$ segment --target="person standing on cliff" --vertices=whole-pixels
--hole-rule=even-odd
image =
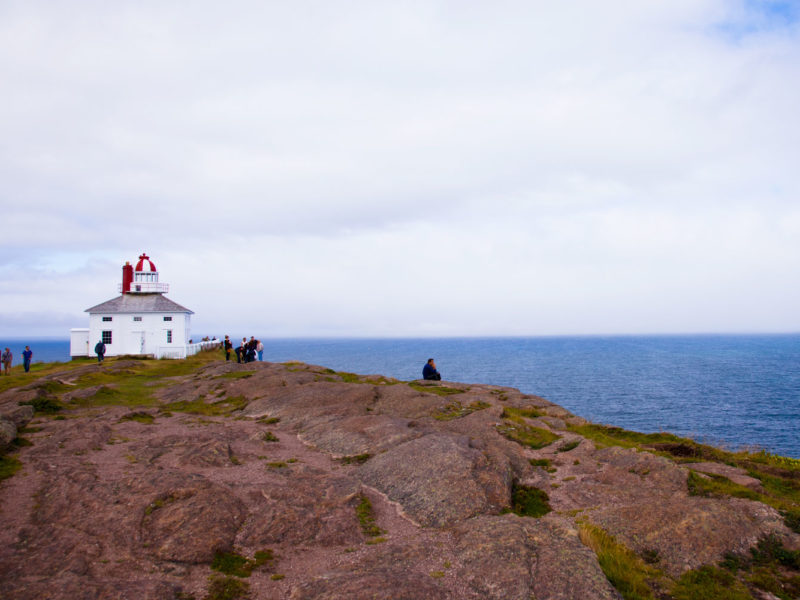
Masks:
[[[30,349],[26,344],[25,349],[22,353],[24,370],[26,373],[29,372],[30,366],[33,353]]]
[[[229,361],[233,347],[231,340],[230,341],[229,335],[225,335],[225,337],[223,345],[225,352],[226,361]]]
[[[6,376],[10,375],[9,371],[13,360],[13,354],[7,346],[1,356],[3,368],[3,372]]]
[[[423,379],[428,380],[441,380],[441,376],[437,369],[433,358],[429,358],[427,362],[424,366],[422,371]]]
[[[258,361],[261,362],[263,361],[263,355],[264,347],[263,343],[259,340],[257,340],[256,349],[258,356]]]

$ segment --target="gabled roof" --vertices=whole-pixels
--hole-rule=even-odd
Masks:
[[[165,312],[194,314],[192,311],[176,303],[159,293],[153,294],[124,294],[83,311],[92,314],[102,313],[104,314],[115,313],[165,313]]]

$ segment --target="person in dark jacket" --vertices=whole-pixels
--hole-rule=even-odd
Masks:
[[[441,376],[437,369],[433,358],[429,358],[427,362],[424,366],[422,371],[423,379],[428,380],[441,380]]]
[[[106,347],[102,340],[99,340],[94,349],[98,359],[98,363],[102,363],[104,359],[104,355],[106,351]]]
[[[226,335],[224,341],[223,345],[225,351],[226,361],[229,361],[233,347],[232,343],[228,335]]]

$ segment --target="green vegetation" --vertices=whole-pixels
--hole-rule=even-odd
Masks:
[[[442,407],[440,407],[434,412],[433,417],[438,420],[445,421],[463,417],[468,415],[476,411],[490,407],[490,404],[479,400],[465,406],[460,402],[456,400],[449,403]]]
[[[432,571],[431,573],[430,571],[430,576],[434,578],[441,578],[445,577],[445,575],[444,571]]]
[[[673,588],[672,595],[675,600],[717,600],[721,599],[732,600],[752,600],[752,597],[745,586],[730,573],[717,567],[707,565],[683,574]]]
[[[249,577],[253,570],[261,566],[274,560],[274,553],[270,550],[266,550],[256,552],[253,559],[249,559],[234,552],[216,552],[211,565],[212,569],[228,575],[232,575],[238,577]]]
[[[249,586],[248,582],[229,576],[223,576],[213,575],[209,577],[209,586],[207,594],[204,600],[237,600],[249,597]]]
[[[280,574],[274,573],[276,574],[272,574],[270,577],[271,580],[276,581],[281,580],[285,578],[285,576],[284,574]]]
[[[719,565],[705,565],[685,573],[678,580],[673,580],[652,565],[661,561],[657,550],[645,550],[641,559],[599,527],[583,522],[579,528],[580,539],[596,553],[600,565],[608,579],[626,600],[645,600],[659,598],[674,600],[715,600],[719,599],[748,600],[763,596],[762,592],[768,592],[782,600],[792,600],[800,597],[800,551],[785,548],[780,538],[774,535],[765,537],[746,554],[728,554]]]
[[[546,492],[537,488],[522,485],[515,481],[512,482],[511,501],[510,511],[520,516],[525,516],[537,518],[543,516],[552,510],[549,504],[549,498]]]
[[[508,400],[508,396],[506,392],[501,390],[492,390],[491,393],[496,396],[499,401],[506,401]]]
[[[367,453],[361,453],[363,454],[344,456],[338,459],[342,464],[350,465],[351,464],[362,464],[371,458],[373,454]]]
[[[388,541],[387,538],[383,537],[377,537],[369,539],[364,542],[368,545],[376,545]]]
[[[179,412],[209,416],[224,416],[245,408],[249,401],[242,396],[232,396],[213,402],[207,404],[202,397],[189,401],[178,401],[166,404],[160,410],[170,412]]]
[[[687,478],[687,484],[690,495],[703,496],[726,495],[754,500],[759,500],[761,495],[749,488],[733,482],[724,476],[713,474],[699,474],[693,471],[690,471]]]
[[[518,407],[505,407],[501,414],[501,418],[508,419],[519,422],[521,418],[535,418],[543,416],[545,414],[532,407],[516,408]]]
[[[60,411],[64,408],[63,404],[57,400],[53,395],[41,395],[29,401],[18,403],[21,405],[30,405],[33,407],[36,414],[54,414]]]
[[[262,416],[256,420],[257,422],[267,424],[276,424],[276,423],[280,422],[280,418],[276,417],[270,417]]]
[[[570,430],[594,441],[596,446],[601,447],[614,445],[648,451],[668,458],[678,463],[688,463],[700,461],[718,462],[743,469],[750,476],[760,481],[764,491],[758,492],[732,482],[721,476],[713,475],[706,478],[691,472],[687,482],[691,493],[697,495],[722,494],[757,500],[775,508],[783,514],[786,524],[796,532],[800,532],[800,460],[771,454],[765,451],[745,451],[731,452],[666,433],[645,434],[603,425],[587,424],[579,426],[569,426]]]
[[[155,511],[175,501],[176,499],[173,495],[168,495],[163,497],[158,498],[149,504],[145,509],[145,515],[150,515]],[[136,462],[135,458],[131,461],[129,457],[129,461],[132,462]]]
[[[414,381],[408,384],[411,388],[416,390],[416,391],[444,396],[465,393],[467,390],[458,389],[437,384],[432,384],[422,383]]]
[[[549,473],[553,473],[557,471],[556,467],[551,466],[551,459],[529,459],[530,464],[535,467],[542,467],[545,471]]]
[[[213,378],[218,379],[243,379],[251,377],[254,375],[254,371],[233,371],[218,375]]]
[[[595,552],[602,570],[610,582],[619,592],[625,600],[654,600],[655,596],[648,582],[662,576],[659,571],[648,565],[627,548],[602,529],[586,522],[580,525],[579,534],[581,541]]]
[[[17,458],[6,455],[0,455],[0,481],[11,477],[22,468],[22,463]]]
[[[563,444],[556,449],[556,452],[560,453],[564,452],[568,452],[574,449],[580,445],[581,441],[579,438],[578,440],[574,440],[570,442],[567,442]]]
[[[119,422],[128,421],[134,421],[145,424],[153,424],[155,420],[154,416],[150,414],[145,412],[137,411],[128,414],[120,418]]]
[[[356,507],[356,515],[364,535],[369,538],[376,538],[386,532],[378,527],[375,521],[372,505],[368,497],[362,494],[359,499],[359,503]],[[378,543],[374,539],[372,543]]]
[[[504,422],[496,426],[498,432],[502,435],[511,440],[534,449],[540,449],[552,443],[561,437],[545,429],[524,424],[506,419]]]
[[[266,431],[262,434],[261,439],[265,442],[279,442],[279,438],[273,433],[270,431]]]
[[[288,467],[287,463],[282,461],[277,461],[275,462],[268,462],[266,463],[267,467],[274,469],[283,469]]]

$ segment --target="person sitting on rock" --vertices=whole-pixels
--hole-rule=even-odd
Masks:
[[[424,365],[422,373],[425,380],[441,380],[441,376],[437,369],[433,358],[429,358],[426,364]]]

